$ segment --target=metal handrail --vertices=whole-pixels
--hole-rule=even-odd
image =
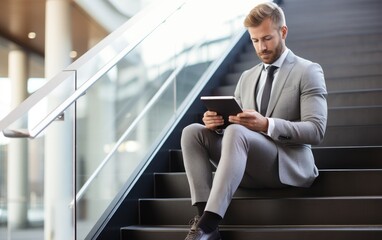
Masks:
[[[14,138],[34,138],[46,128],[56,119],[72,104],[79,98],[102,76],[107,72],[126,55],[132,51],[137,45],[145,39],[167,19],[184,5],[187,0],[173,0],[176,2],[170,7],[162,10],[159,19],[155,20],[151,26],[146,27],[143,36],[132,40],[125,48],[120,51],[77,89],[57,107],[51,112],[31,130],[25,129],[8,129],[9,125],[13,123],[19,119],[41,100],[45,97],[58,86],[70,77],[71,78],[76,77],[77,70],[79,69],[79,65],[83,66],[86,62],[91,60],[100,50],[109,46],[113,41],[117,41],[120,36],[138,21],[141,15],[143,15],[152,10],[152,8],[142,12],[128,21],[118,29],[111,34],[86,53],[80,58],[70,65],[60,73],[49,81],[42,87],[30,96],[15,109],[0,121],[0,128],[3,132],[4,136]]]

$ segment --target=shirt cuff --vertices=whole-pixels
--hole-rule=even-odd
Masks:
[[[274,120],[271,118],[267,118],[268,120],[268,128],[267,135],[270,136],[271,136],[274,130],[275,124],[274,125]]]

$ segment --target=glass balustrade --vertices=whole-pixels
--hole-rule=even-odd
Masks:
[[[208,80],[208,71],[212,71],[213,63],[222,57],[239,35],[245,33],[242,23],[245,14],[252,8],[256,1],[243,1],[239,3],[233,1],[201,0],[176,2],[181,7],[165,13],[170,5],[160,4],[139,14],[74,63],[59,76],[54,78],[51,87],[45,86],[47,94],[43,90],[37,104],[30,108],[10,126],[15,126],[29,118],[33,118],[34,123],[32,127],[27,128],[39,137],[28,141],[45,141],[44,131],[34,126],[42,122],[61,121],[56,118],[46,119],[47,114],[56,111],[66,102],[70,104],[75,102],[74,140],[75,158],[76,200],[67,204],[76,208],[75,225],[76,239],[84,239],[126,186],[131,185],[143,167],[150,159],[165,136],[171,131],[173,126]],[[48,102],[54,93],[59,93],[59,102]],[[0,199],[0,211],[6,211],[7,201]],[[71,118],[71,114],[64,113],[63,118]],[[5,221],[0,212],[0,225]],[[86,90],[80,94],[76,92],[82,89]],[[65,110],[72,111],[73,106]],[[26,133],[21,130],[20,135]]]

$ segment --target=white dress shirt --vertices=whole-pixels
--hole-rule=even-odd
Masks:
[[[259,81],[258,86],[258,91],[256,97],[257,109],[260,109],[261,104],[261,100],[267,76],[267,68],[268,68],[270,64],[265,64],[264,62],[263,66],[264,65]],[[285,50],[279,58],[272,64],[271,65],[278,67],[275,71],[274,74],[274,79],[272,83],[272,91],[277,81],[277,77],[279,72],[279,70],[283,63],[289,51],[288,47]],[[274,122],[272,118],[268,118],[268,128],[267,135],[271,134],[274,128]]]

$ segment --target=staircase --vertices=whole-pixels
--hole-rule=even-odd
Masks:
[[[382,239],[382,51],[382,0],[285,0],[283,7],[286,15],[289,32],[286,45],[296,54],[320,63],[325,73],[328,92],[329,117],[327,131],[324,141],[313,149],[320,175],[309,189],[291,188],[279,190],[262,189],[258,190],[238,189],[220,227],[223,240],[261,239],[266,240],[308,239],[313,240],[331,239],[335,240]],[[189,189],[183,166],[181,149],[169,150],[169,171],[154,173],[152,177],[154,188],[153,198],[141,198],[138,203],[138,224],[120,228],[121,240],[159,240],[184,239],[189,229],[188,222],[197,212],[191,205]],[[231,66],[231,70],[214,94],[231,94],[241,72],[257,63],[257,58],[250,41],[238,58],[238,62]]]

